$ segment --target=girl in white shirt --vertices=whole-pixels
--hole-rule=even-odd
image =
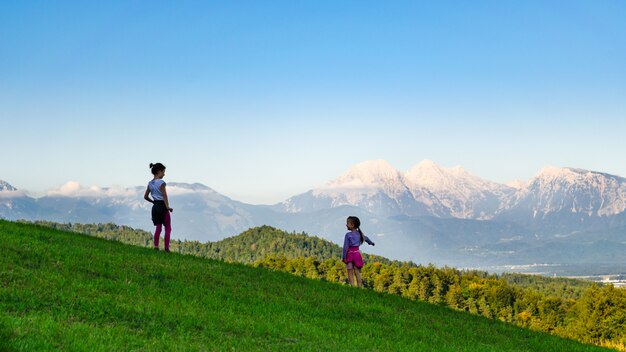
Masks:
[[[164,224],[165,226],[165,252],[170,252],[171,219],[170,214],[173,210],[169,205],[166,189],[166,184],[163,180],[166,168],[162,163],[151,164],[150,165],[151,171],[154,177],[148,184],[147,188],[144,195],[144,199],[152,203],[153,203],[152,212],[152,219],[153,223],[156,227],[154,238],[154,246],[155,250],[159,250],[159,238]],[[151,195],[152,199],[148,196]]]

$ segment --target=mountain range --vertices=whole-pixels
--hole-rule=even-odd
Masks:
[[[306,231],[341,244],[345,230],[345,219],[349,214],[361,217],[364,230],[377,244],[364,250],[395,259],[463,266],[546,263],[626,263],[626,179],[610,174],[573,168],[546,167],[529,180],[508,185],[500,184],[476,177],[460,167],[444,168],[426,159],[404,173],[382,159],[358,163],[326,185],[292,197],[276,205],[251,205],[231,199],[204,185],[168,182],[168,189],[173,207],[173,229],[176,237],[202,241],[214,241],[237,234],[248,228],[266,224],[287,230]],[[84,187],[72,181],[42,197],[34,198],[0,180],[0,217],[10,219],[43,220],[86,223],[112,222],[150,230],[149,203],[142,200],[145,187],[119,188]]]

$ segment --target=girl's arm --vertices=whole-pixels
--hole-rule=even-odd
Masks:
[[[166,207],[171,213],[173,210],[174,209],[170,208],[168,198],[166,191],[166,185],[164,182],[160,187]]]
[[[346,258],[347,257],[348,245],[348,236],[347,233],[344,239],[343,249],[342,260]]]
[[[149,202],[154,203],[154,201],[149,197],[150,191],[149,187],[147,187],[147,188],[144,195],[144,199]]]
[[[368,238],[368,237],[364,235],[365,242],[366,242],[370,245],[375,246],[375,243]]]

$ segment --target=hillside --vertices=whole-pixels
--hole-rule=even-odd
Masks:
[[[339,270],[329,281],[341,281],[343,266],[339,260],[341,256],[341,247],[324,239],[304,233],[290,233],[267,225],[249,229],[238,235],[220,241],[203,243],[195,241],[173,241],[171,247],[174,252],[227,261],[264,266],[297,274],[306,274],[309,268],[298,268],[299,265],[316,264],[306,263],[301,259],[315,259],[318,271],[324,268],[323,261]],[[580,298],[587,289],[593,285],[588,281],[512,273],[496,275],[481,271],[470,271],[467,275],[501,280],[510,286],[521,289],[530,289],[545,296],[554,296],[565,299]],[[126,226],[111,224],[63,224],[45,221],[38,221],[33,224],[65,231],[70,231],[129,244],[153,248],[153,239],[151,233]],[[379,262],[391,268],[402,268],[415,267],[416,264],[394,261],[379,256],[363,253],[364,261],[370,263]],[[369,283],[376,278],[364,276],[365,284],[373,289],[375,285]],[[276,261],[281,261],[283,265],[279,268]],[[463,276],[463,272],[457,271],[457,275]],[[434,269],[445,272],[448,269]],[[287,266],[291,270],[284,270]]]
[[[32,225],[0,221],[0,276],[0,351],[71,350],[111,351],[116,350],[326,350],[463,351],[600,351],[604,349],[520,328],[438,306],[408,300],[393,296],[246,266],[178,254],[167,255],[153,250]]]
[[[269,226],[259,226],[245,231],[240,234],[219,241],[202,243],[195,241],[173,241],[171,247],[173,251],[215,259],[250,264],[258,261],[266,257],[279,255],[291,259],[299,257],[315,257],[320,260],[325,260],[342,257],[342,248],[338,245],[324,239],[304,233],[291,233]],[[69,231],[87,234],[97,237],[119,241],[129,244],[152,247],[153,239],[151,233],[126,226],[111,224],[63,224],[46,221],[38,221],[33,224]],[[376,261],[388,264],[392,261],[384,257],[363,253],[364,260],[370,262]]]

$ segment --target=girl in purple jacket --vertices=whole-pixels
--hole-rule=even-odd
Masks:
[[[346,223],[347,228],[350,232],[346,233],[344,241],[342,259],[346,266],[350,285],[354,286],[363,287],[360,272],[360,268],[362,268],[364,264],[359,248],[359,247],[364,241],[373,246],[376,245],[368,237],[364,235],[360,228],[360,222],[359,217],[349,216]]]

